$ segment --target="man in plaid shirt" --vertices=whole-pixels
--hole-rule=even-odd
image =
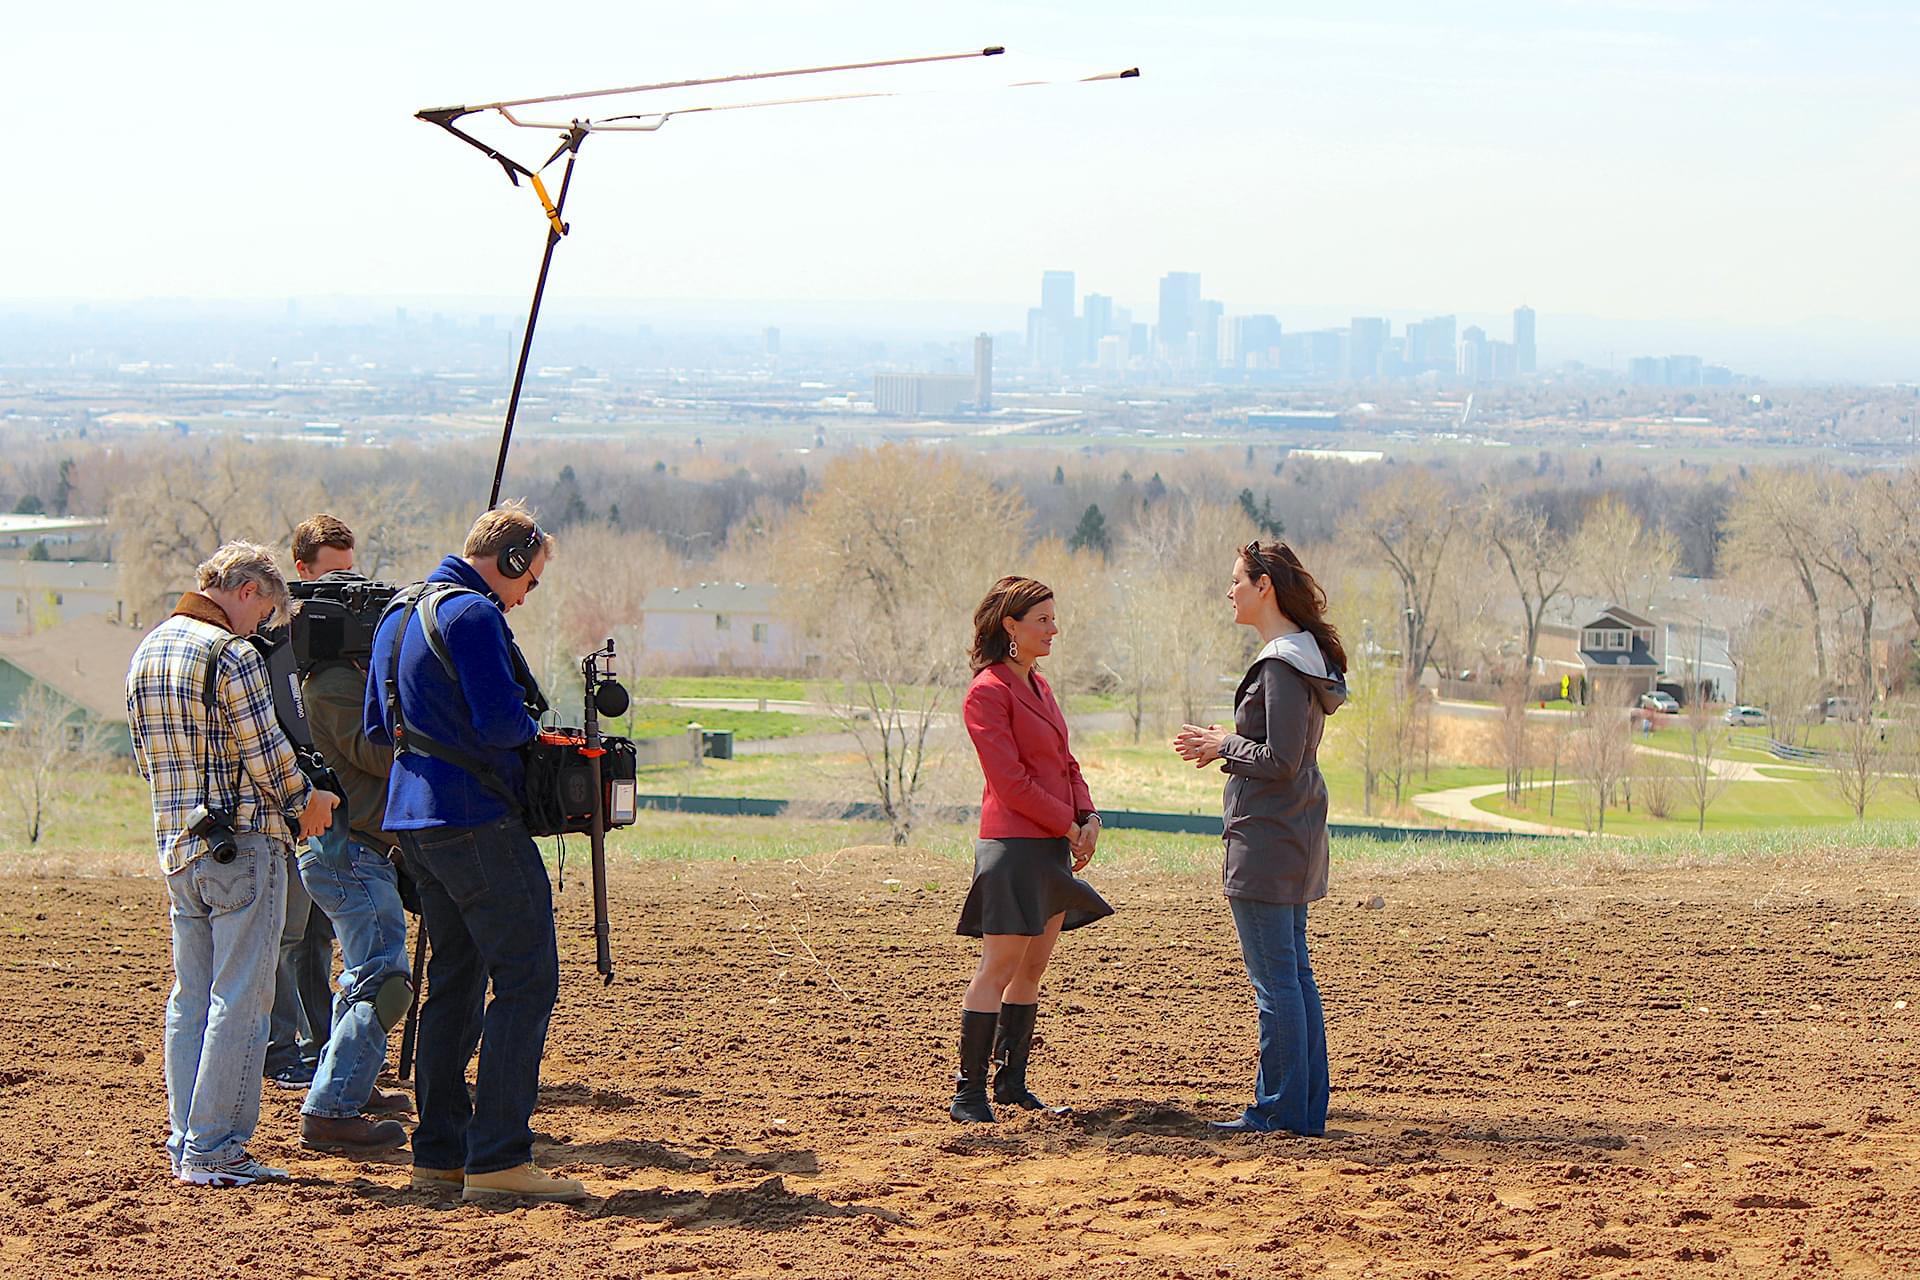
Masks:
[[[240,1186],[287,1175],[254,1161],[245,1149],[256,1125],[292,842],[326,830],[338,797],[310,787],[275,717],[265,661],[244,639],[287,606],[289,591],[267,548],[237,541],[222,547],[197,569],[198,590],[184,594],[172,615],[142,640],[128,674],[128,714],[136,761],[151,786],[158,853],[168,886],[176,980],[166,1013],[165,1068],[170,1117],[169,1157],[179,1180],[193,1185]],[[190,835],[191,813],[202,805],[228,815],[235,840],[232,850],[214,852],[206,834]],[[216,653],[212,708],[202,701]]]

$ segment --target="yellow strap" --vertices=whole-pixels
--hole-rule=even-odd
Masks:
[[[533,188],[541,202],[556,234],[564,236],[568,230],[567,225],[561,221],[559,214],[550,197],[541,179],[537,174],[530,175]]]

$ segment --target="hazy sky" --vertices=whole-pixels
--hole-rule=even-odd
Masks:
[[[655,135],[596,137],[586,145],[555,276],[555,297],[1026,301],[1043,267],[1077,270],[1080,286],[1146,308],[1163,271],[1195,270],[1232,311],[1284,306],[1499,312],[1526,300],[1545,313],[1786,326],[1819,319],[1853,332],[1919,336],[1920,4],[1624,0],[1464,4],[1137,3],[635,3],[134,4],[96,3],[20,7],[8,17],[0,118],[12,180],[0,213],[0,298],[274,297],[323,294],[524,296],[538,256],[540,213],[482,157],[409,116],[424,106],[660,79],[971,48],[991,43],[1101,69],[1140,64],[1142,80],[1064,90],[955,94],[680,118]],[[969,63],[960,79],[991,86],[1008,78],[994,62]],[[549,135],[507,132],[512,151],[545,156]]]

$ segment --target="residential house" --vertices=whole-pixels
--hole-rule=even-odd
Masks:
[[[791,622],[776,613],[777,588],[771,585],[733,582],[703,582],[691,587],[663,587],[650,591],[643,602],[642,668],[654,672],[750,671],[759,672],[801,671],[811,663],[804,642]]]
[[[0,722],[14,723],[27,690],[37,685],[51,691],[61,703],[76,707],[91,719],[108,727],[109,748],[122,756],[132,753],[127,725],[126,680],[132,657],[145,632],[102,615],[78,618],[31,634],[0,636]]]

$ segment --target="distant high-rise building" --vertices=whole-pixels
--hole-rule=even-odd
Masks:
[[[1701,359],[1695,355],[1667,355],[1667,386],[1698,386],[1701,381]]]
[[[1653,386],[1664,386],[1667,381],[1667,362],[1662,357],[1634,357],[1628,361],[1628,381],[1634,385]]]
[[[1488,379],[1495,381],[1509,381],[1517,375],[1517,349],[1514,343],[1491,340],[1485,344],[1489,367]]]
[[[1098,341],[1096,349],[1096,365],[1102,372],[1116,375],[1122,372],[1126,366],[1127,354],[1127,339],[1119,334],[1109,334]]]
[[[769,326],[764,329],[763,336],[764,355],[771,357],[780,355],[780,330],[776,327]]]
[[[1455,373],[1457,366],[1456,320],[1454,316],[1442,316],[1411,323],[1407,326],[1404,359],[1408,372],[1416,374],[1427,372]]]
[[[1086,354],[1085,359],[1090,363],[1095,360],[1099,342],[1114,331],[1114,312],[1113,299],[1107,295],[1092,293],[1083,296],[1082,304],[1081,333]]]
[[[983,413],[991,411],[992,384],[993,341],[990,334],[982,332],[974,339],[974,402],[976,410]]]
[[[1225,321],[1223,332],[1231,336],[1222,342],[1221,363],[1237,368],[1270,368],[1276,365],[1275,349],[1280,343],[1281,325],[1275,317],[1263,314],[1232,317]]]
[[[1041,310],[1064,331],[1074,317],[1075,275],[1070,271],[1045,271],[1042,276],[1041,293]]]
[[[1380,376],[1389,338],[1389,323],[1385,318],[1354,317],[1350,323],[1348,352],[1349,362],[1347,377],[1355,381],[1374,379]]]
[[[1478,326],[1470,326],[1460,334],[1457,353],[1456,372],[1462,378],[1470,382],[1485,382],[1491,379],[1491,360],[1485,331]]]
[[[1195,313],[1200,301],[1200,277],[1198,273],[1172,272],[1163,277],[1160,283],[1157,339],[1162,348],[1177,360],[1187,351],[1188,339],[1195,329]]]
[[[1191,334],[1192,362],[1197,368],[1208,369],[1217,367],[1219,362],[1219,333],[1225,307],[1219,301],[1202,299],[1196,303],[1193,314],[1193,329]]]
[[[1531,307],[1523,305],[1513,312],[1513,345],[1515,349],[1515,365],[1517,373],[1524,375],[1536,373],[1535,312]]]

